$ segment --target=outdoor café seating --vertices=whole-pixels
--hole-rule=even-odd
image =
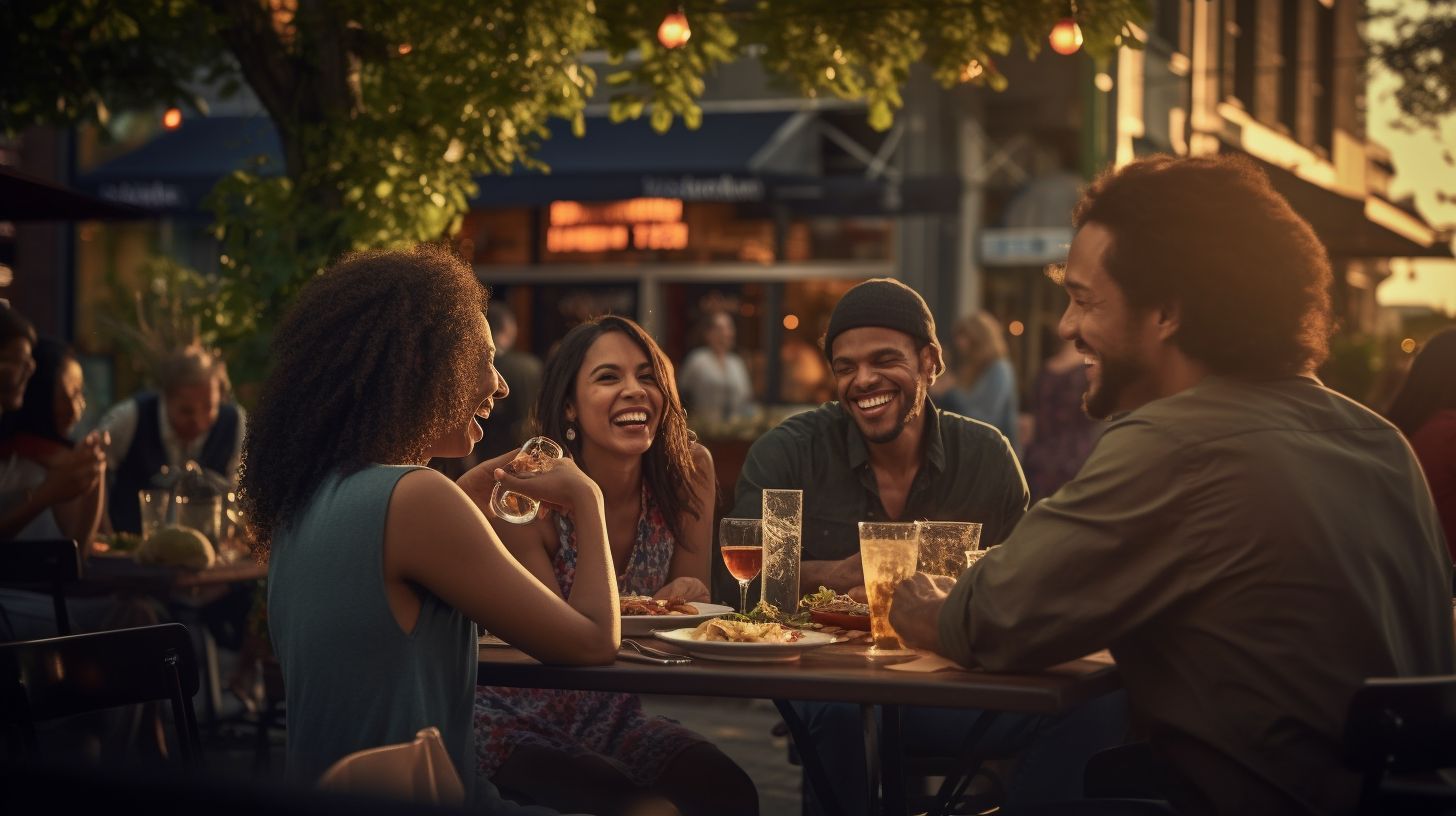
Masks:
[[[1360,813],[1448,813],[1456,808],[1456,788],[1435,772],[1456,767],[1456,676],[1405,678],[1370,678],[1352,698],[1347,716],[1344,739],[1348,765],[1363,773]]]
[[[198,666],[188,630],[178,623],[0,644],[0,723],[7,753],[12,758],[33,758],[38,745],[36,725],[64,717],[123,706],[165,701],[170,703],[179,757],[188,767],[202,764],[201,746],[192,700],[199,688]]]
[[[4,585],[28,588],[39,588],[51,595],[54,608],[57,632],[62,635],[71,635],[71,624],[65,598],[66,587],[80,579],[82,568],[77,543],[67,538],[8,542],[0,551],[0,575],[4,576]],[[0,638],[8,639],[8,620],[4,620],[5,626],[0,629]]]

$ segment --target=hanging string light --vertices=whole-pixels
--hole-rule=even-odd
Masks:
[[[680,9],[669,13],[664,17],[658,29],[657,34],[659,41],[665,48],[676,49],[686,44],[691,37],[691,30],[686,16]]]
[[[1081,47],[1083,43],[1083,34],[1075,19],[1067,16],[1055,24],[1049,35],[1049,41],[1051,49],[1061,55],[1070,55],[1076,53]]]
[[[176,107],[171,107],[166,110],[163,115],[162,120],[163,127],[167,130],[176,130],[181,126],[183,118],[181,110]]]

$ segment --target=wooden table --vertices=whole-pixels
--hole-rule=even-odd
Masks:
[[[883,781],[883,813],[900,815],[906,811],[899,727],[899,707],[905,705],[983,709],[990,716],[976,726],[982,734],[998,712],[1057,715],[1122,686],[1115,666],[1104,653],[1032,674],[1006,674],[962,670],[916,673],[894,670],[861,657],[860,648],[845,644],[810,651],[793,663],[735,663],[698,659],[688,666],[666,666],[623,661],[601,667],[565,667],[544,665],[513,648],[482,646],[479,657],[479,683],[498,686],[773,699],[784,716],[805,761],[805,768],[822,802],[836,802],[827,774],[812,747],[806,729],[786,700],[858,703],[865,709],[867,760],[872,763],[870,797],[874,805],[877,770]],[[882,708],[882,740],[876,745],[873,706]],[[665,642],[648,640],[650,646],[676,652]]]

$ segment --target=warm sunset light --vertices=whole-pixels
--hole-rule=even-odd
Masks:
[[[1056,52],[1063,55],[1070,55],[1077,52],[1083,44],[1083,36],[1080,26],[1071,17],[1060,20],[1050,32],[1049,39],[1050,47]]]
[[[959,76],[962,82],[969,82],[978,78],[984,74],[985,68],[978,60],[971,60],[962,68]]]
[[[1416,341],[1412,338],[1407,337],[1402,340],[1400,344],[1400,347],[1402,351],[1408,354],[1414,353],[1417,347]]]
[[[798,328],[800,324],[800,320],[798,316],[793,314],[789,314],[784,317],[782,322],[785,329],[792,331]]]
[[[691,31],[686,16],[680,10],[666,15],[660,25],[657,33],[659,41],[665,48],[676,49],[686,44],[691,39]]]
[[[1025,326],[1023,322],[1018,320],[1011,320],[1007,327],[1008,333],[1014,336],[1019,337],[1023,335],[1025,330]]]
[[[162,123],[165,129],[172,130],[179,128],[182,123],[183,118],[182,113],[179,108],[173,107],[166,110],[162,118]]]

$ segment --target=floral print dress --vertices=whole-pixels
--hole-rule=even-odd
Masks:
[[[680,753],[705,739],[668,719],[646,715],[636,695],[606,692],[478,686],[474,710],[479,774],[493,777],[517,745],[528,744],[557,750],[572,756],[594,754],[607,760],[638,786],[651,785]],[[634,543],[624,574],[617,576],[620,593],[650,595],[666,584],[676,540],[644,482],[641,511]],[[564,596],[571,592],[577,560],[577,547],[573,521],[564,514],[551,514],[558,533],[558,549],[553,559],[554,574]]]

